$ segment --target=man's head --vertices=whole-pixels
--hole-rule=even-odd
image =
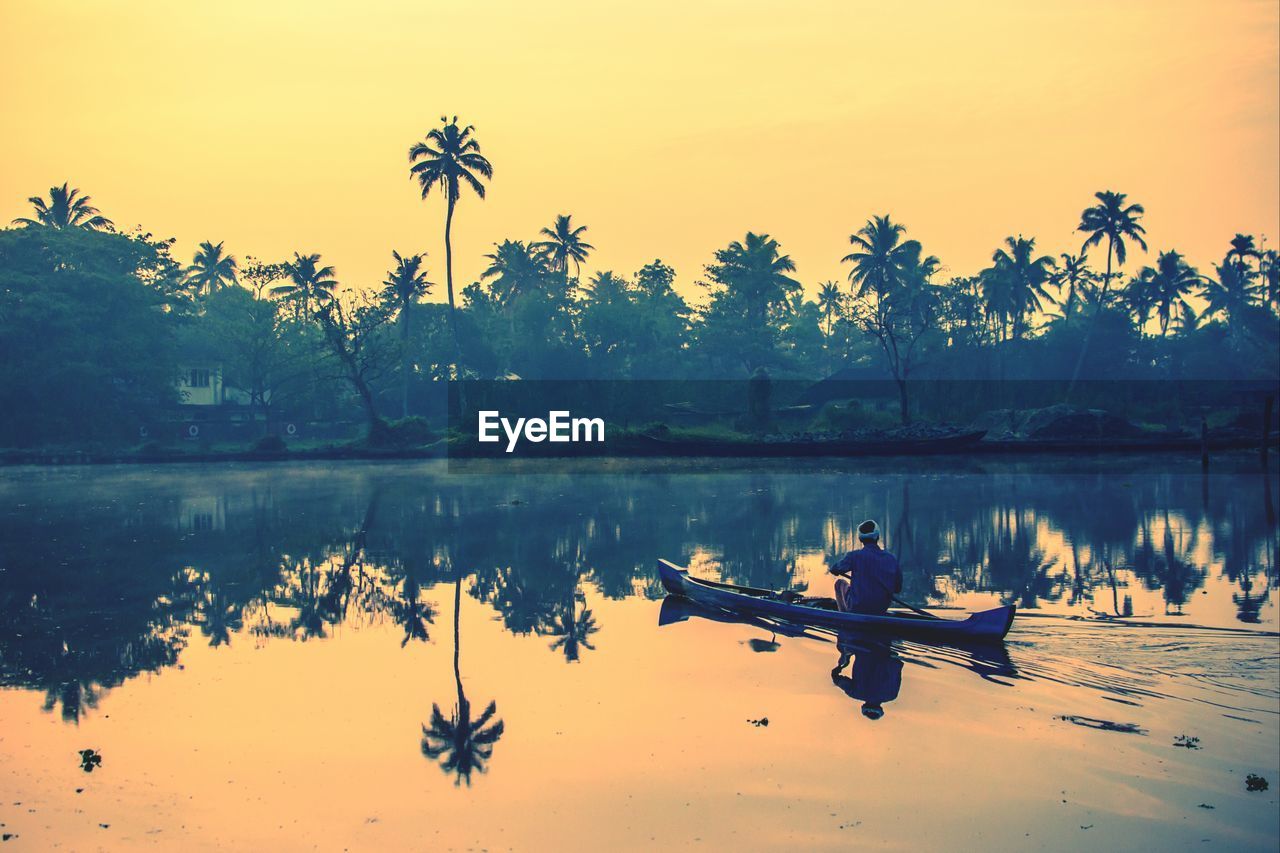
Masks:
[[[865,702],[861,709],[863,715],[871,720],[878,720],[883,716],[884,712],[881,703]]]
[[[877,523],[873,520],[868,519],[862,522],[858,527],[858,538],[863,544],[878,543],[880,536],[880,531]]]

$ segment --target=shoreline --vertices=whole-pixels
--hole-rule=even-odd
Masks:
[[[653,443],[622,442],[610,448],[584,447],[571,453],[548,445],[533,445],[519,453],[509,454],[470,444],[449,445],[445,439],[429,445],[403,448],[375,448],[352,445],[278,451],[226,450],[147,452],[138,451],[41,449],[0,451],[0,467],[179,464],[183,463],[440,460],[631,459],[819,459],[831,461],[897,457],[962,458],[968,457],[1013,458],[1032,456],[1099,456],[1167,454],[1190,458],[1203,451],[1235,457],[1262,451],[1259,440],[1212,440],[1204,447],[1198,439],[1166,439],[1147,441],[986,439],[961,446],[931,448],[924,443],[917,447],[870,446],[864,450],[843,446],[823,447],[837,442],[811,442],[801,447],[779,442],[719,442],[697,441]],[[1272,436],[1268,446],[1280,456],[1280,434]]]

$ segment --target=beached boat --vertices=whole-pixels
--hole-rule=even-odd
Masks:
[[[878,631],[901,636],[924,638],[999,641],[1006,635],[1014,619],[1015,607],[1005,606],[974,613],[963,619],[933,617],[902,610],[891,610],[883,615],[849,613],[826,609],[785,600],[774,591],[715,582],[690,576],[687,569],[665,560],[658,560],[661,583],[669,593],[686,597],[706,606],[799,624],[838,630]]]

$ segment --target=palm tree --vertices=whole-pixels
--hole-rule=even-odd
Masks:
[[[1228,261],[1233,261],[1241,275],[1247,279],[1252,277],[1253,271],[1248,268],[1248,260],[1261,261],[1262,255],[1256,246],[1254,236],[1237,233],[1231,241],[1231,247],[1226,256]]]
[[[1203,283],[1201,277],[1195,269],[1187,264],[1183,256],[1176,251],[1160,252],[1155,267],[1144,267],[1134,279],[1130,286],[1131,290],[1136,288],[1145,292],[1143,296],[1133,295],[1155,309],[1160,328],[1161,337],[1166,337],[1171,322],[1175,317],[1185,319],[1185,310],[1188,306],[1184,298]],[[1146,323],[1144,314],[1142,324]]]
[[[864,296],[869,290],[881,295],[888,293],[901,279],[902,267],[911,257],[914,250],[918,255],[919,245],[918,241],[901,239],[906,230],[905,226],[892,222],[888,214],[873,217],[856,233],[851,235],[849,241],[857,250],[841,258],[843,262],[854,264],[849,276],[850,283],[857,286],[856,296]]]
[[[193,263],[184,270],[185,280],[196,295],[211,293],[224,287],[236,284],[238,280],[238,263],[235,257],[224,252],[222,240],[216,245],[206,240],[200,244],[193,258]]]
[[[411,361],[411,309],[420,298],[428,293],[432,283],[427,280],[427,274],[423,266],[426,259],[426,253],[404,256],[393,250],[394,265],[383,282],[383,300],[394,306],[399,316],[400,337],[401,341],[402,418],[408,417],[408,406]]]
[[[1243,328],[1244,317],[1257,300],[1258,288],[1238,263],[1234,262],[1229,255],[1216,269],[1217,279],[1206,279],[1201,294],[1208,302],[1203,315],[1221,314],[1225,318],[1231,339],[1238,344]]]
[[[502,719],[495,720],[496,702],[490,701],[478,718],[472,719],[470,703],[465,694],[460,671],[460,600],[461,578],[460,573],[455,581],[454,638],[454,653],[453,660],[457,698],[457,703],[448,719],[444,716],[438,704],[433,703],[430,727],[422,725],[421,750],[424,756],[432,760],[442,759],[440,766],[444,772],[453,774],[456,786],[465,780],[469,787],[472,772],[485,772],[495,744],[505,732]]]
[[[49,191],[50,199],[46,202],[43,198],[36,196],[27,198],[35,210],[35,218],[20,218],[13,220],[13,225],[34,226],[44,226],[56,228],[82,228],[109,231],[114,229],[114,223],[103,215],[90,204],[91,198],[76,188],[69,188],[69,182],[59,186],[51,187]]]
[[[1265,291],[1266,300],[1275,308],[1280,308],[1280,253],[1273,249],[1261,252],[1259,263],[1260,273]]]
[[[1062,253],[1060,257],[1061,262],[1057,265],[1050,281],[1061,291],[1065,289],[1065,298],[1061,301],[1064,324],[1069,324],[1070,318],[1074,312],[1077,301],[1087,295],[1090,288],[1096,281],[1096,275],[1088,268],[1085,256]]]
[[[1143,238],[1145,230],[1138,221],[1146,211],[1141,204],[1126,204],[1127,194],[1107,190],[1094,193],[1099,203],[1083,210],[1077,231],[1089,234],[1082,245],[1081,254],[1086,253],[1089,247],[1100,245],[1105,238],[1107,245],[1106,269],[1103,279],[1103,286],[1080,351],[1067,392],[1069,396],[1082,368],[1092,334],[1101,312],[1106,305],[1113,269],[1113,261],[1122,267],[1127,257],[1126,240],[1131,240],[1146,251],[1147,246]]]
[[[707,268],[712,280],[724,285],[745,304],[747,315],[759,326],[763,326],[769,309],[774,306],[788,307],[790,295],[801,289],[799,282],[785,274],[796,271],[794,261],[787,255],[781,254],[779,243],[768,235],[748,232],[743,242],[735,241],[726,248],[715,252],[716,263]]]
[[[485,187],[480,178],[491,179],[493,171],[490,162],[482,155],[479,144],[472,136],[473,129],[470,125],[460,128],[455,115],[451,121],[441,118],[442,126],[429,132],[424,140],[414,144],[408,151],[411,178],[416,178],[421,188],[421,197],[425,200],[433,187],[439,187],[446,200],[447,208],[445,224],[446,282],[449,307],[449,320],[454,352],[454,374],[461,379],[461,353],[458,333],[452,267],[451,228],[456,204],[460,198],[463,184],[469,185],[481,200],[485,198]]]
[[[495,251],[484,256],[490,264],[481,274],[482,280],[493,279],[492,292],[499,304],[509,307],[521,296],[535,291],[543,286],[547,270],[545,256],[534,247],[518,240],[505,240],[499,244],[494,244]]]
[[[286,299],[292,300],[301,307],[304,318],[310,318],[313,304],[329,301],[333,298],[333,292],[338,283],[334,277],[335,271],[332,266],[320,266],[321,255],[317,254],[303,256],[295,252],[293,260],[285,264],[286,283],[273,287],[270,292]]]
[[[559,272],[567,281],[569,265],[573,264],[575,277],[580,276],[580,267],[594,248],[582,238],[582,234],[587,230],[587,226],[573,227],[570,214],[557,216],[552,228],[542,228],[539,235],[547,238],[532,245],[543,257],[552,271]]]
[[[839,285],[833,281],[827,281],[820,285],[817,302],[822,317],[826,324],[825,335],[830,337],[834,320],[840,313],[843,305],[843,296],[839,289]]]
[[[1002,334],[1006,320],[1012,320],[1012,336],[1015,341],[1021,338],[1025,319],[1042,310],[1044,303],[1055,301],[1045,288],[1050,283],[1054,260],[1048,256],[1035,257],[1035,239],[1019,237],[1006,237],[1005,248],[997,249],[992,257],[993,266],[983,271],[980,277],[990,313],[1000,318]]]

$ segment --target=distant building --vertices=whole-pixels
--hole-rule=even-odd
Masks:
[[[193,362],[179,364],[179,377],[177,385],[180,404],[188,406],[221,406],[226,400],[222,374],[222,364],[218,362]]]

